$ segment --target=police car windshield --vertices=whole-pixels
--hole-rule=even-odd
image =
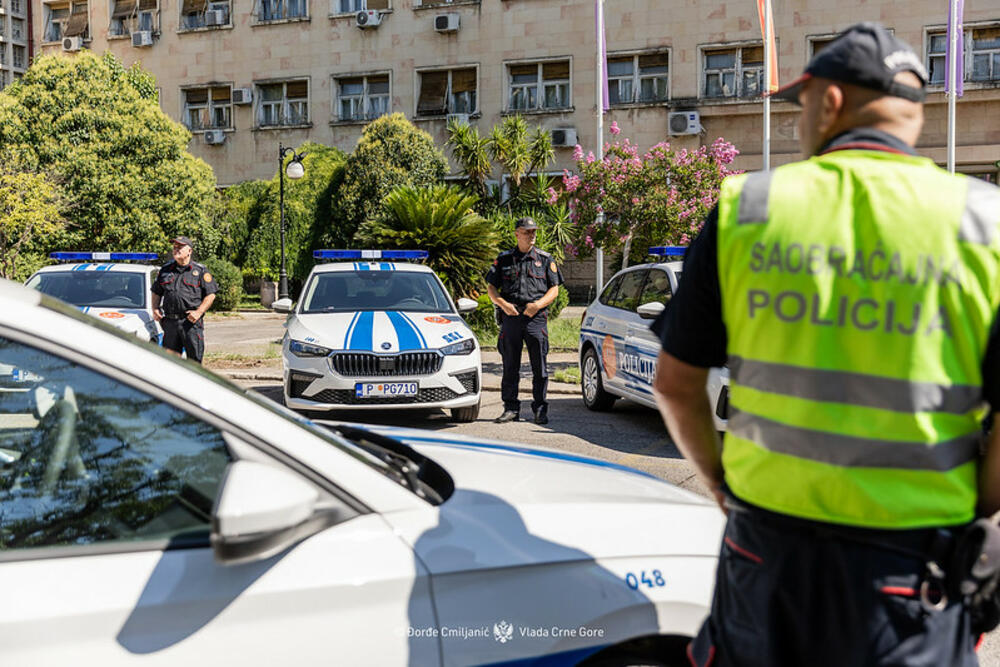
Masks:
[[[103,271],[68,271],[38,273],[30,279],[27,286],[43,293],[79,307],[134,308],[138,309],[145,308],[147,296],[144,286],[144,274],[134,273]]]
[[[405,271],[378,270],[374,271],[340,271],[314,274],[305,289],[303,300],[303,313],[321,313],[394,310],[421,312],[450,312],[452,307],[440,283],[432,273]]]

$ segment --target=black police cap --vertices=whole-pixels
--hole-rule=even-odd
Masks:
[[[522,217],[517,220],[515,226],[516,229],[537,230],[538,226],[534,219],[530,217]]]
[[[863,22],[848,28],[810,60],[802,76],[773,93],[773,97],[798,104],[798,96],[804,84],[811,78],[823,78],[868,88],[916,102],[923,102],[925,95],[924,87],[928,81],[927,71],[920,59],[908,44],[898,39],[881,24],[870,22]],[[905,71],[913,72],[921,81],[921,88],[905,85],[894,81],[895,75]]]

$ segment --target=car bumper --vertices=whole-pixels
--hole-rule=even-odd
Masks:
[[[418,375],[364,376],[342,376],[334,370],[329,357],[311,358],[299,358],[286,352],[283,356],[284,364],[283,382],[285,403],[289,408],[305,410],[330,410],[457,408],[472,406],[479,403],[482,383],[480,355],[478,350],[468,355],[444,356],[440,370],[434,373]],[[415,396],[357,397],[355,389],[357,383],[417,382],[419,393]]]

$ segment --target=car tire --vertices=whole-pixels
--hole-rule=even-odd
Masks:
[[[604,390],[601,374],[600,364],[595,348],[588,348],[584,355],[581,367],[581,390],[584,402],[587,408],[593,411],[602,411],[609,410],[618,398]]]
[[[459,408],[455,408],[451,409],[452,421],[460,423],[465,423],[472,422],[478,419],[481,403],[477,402],[475,405]]]

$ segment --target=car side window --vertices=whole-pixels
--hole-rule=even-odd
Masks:
[[[39,349],[0,337],[0,554],[13,550],[169,539],[178,546],[208,545],[212,507],[231,456],[219,431],[195,417],[116,380]]]
[[[665,305],[672,298],[672,292],[668,275],[665,271],[657,269],[651,269],[641,294],[638,305],[642,305],[653,302],[658,302]]]
[[[599,302],[604,305],[610,305],[620,284],[623,276],[619,275],[614,277],[608,284],[602,292],[599,298]]]
[[[648,271],[646,270],[636,270],[624,274],[620,287],[613,300],[609,305],[626,310],[633,311],[640,305],[639,300],[643,284]]]

